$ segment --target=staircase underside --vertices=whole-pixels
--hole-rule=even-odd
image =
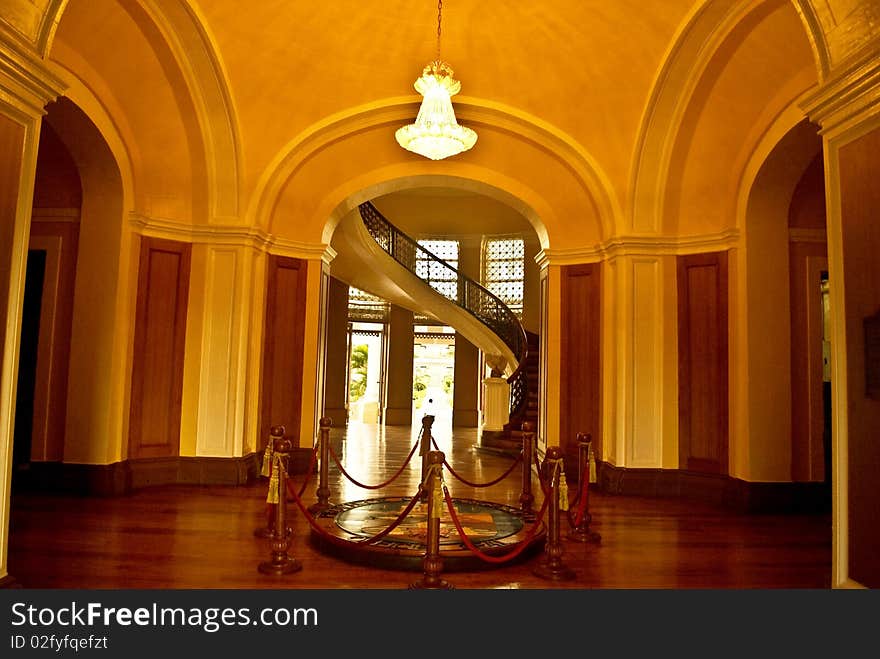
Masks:
[[[377,241],[366,227],[359,209],[355,209],[342,219],[334,234],[331,245],[337,254],[330,266],[330,274],[345,283],[417,313],[426,314],[453,328],[484,353],[488,365],[508,377],[517,369],[519,356],[490,328],[471,313],[435,290],[407,267],[395,260]],[[516,399],[514,388],[525,386],[525,397],[522,389],[515,391],[524,402],[512,413],[509,421],[501,431],[482,431],[478,448],[517,456],[522,450],[522,427],[524,422],[531,422],[537,429],[538,413],[538,335],[526,332],[529,353],[522,364],[519,378],[512,388],[512,399]]]
[[[385,299],[394,304],[418,313],[426,313],[441,322],[452,327],[483,352],[488,363],[506,375],[510,375],[517,366],[517,358],[498,336],[471,314],[436,291],[398,262],[377,244],[364,225],[359,212],[355,209],[344,217],[335,231],[331,245],[337,254],[330,265],[330,275],[352,286]]]

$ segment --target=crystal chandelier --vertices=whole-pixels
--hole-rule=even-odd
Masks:
[[[439,160],[465,151],[473,147],[477,139],[476,133],[471,129],[458,124],[452,106],[451,97],[460,91],[461,83],[454,79],[451,66],[440,59],[440,40],[441,34],[442,0],[438,1],[437,36],[437,56],[435,60],[426,65],[421,76],[414,82],[414,87],[423,97],[415,123],[399,128],[395,134],[396,140],[403,148],[433,160]]]

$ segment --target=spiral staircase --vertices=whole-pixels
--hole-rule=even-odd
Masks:
[[[423,247],[385,218],[369,200],[344,217],[337,228],[332,242],[337,254],[331,265],[331,275],[353,286],[418,313],[426,313],[454,329],[483,352],[487,363],[494,372],[506,378],[510,386],[509,420],[502,431],[481,433],[480,447],[507,451],[518,451],[522,424],[527,421],[538,424],[538,335],[526,331],[515,313],[487,289]]]

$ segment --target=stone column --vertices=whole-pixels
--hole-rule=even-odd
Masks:
[[[484,396],[483,420],[481,430],[485,433],[501,433],[509,419],[509,412],[510,386],[504,377],[488,377],[483,380]]]
[[[453,407],[452,427],[477,427],[479,423],[478,396],[479,364],[479,350],[460,334],[456,332],[455,339],[454,372]]]
[[[345,426],[347,422],[346,397],[347,351],[348,303],[349,289],[348,285],[330,276],[328,290],[325,367],[324,378],[324,415],[332,420],[332,427],[340,428]]]
[[[0,151],[5,155],[0,161],[0,306],[4,319],[0,326],[0,587],[11,584],[12,580],[7,573],[7,560],[12,451],[18,355],[26,263],[41,120],[44,106],[63,92],[63,84],[43,67],[39,55],[23,44],[3,43],[4,57],[15,65],[0,67]]]
[[[390,425],[412,425],[413,367],[414,342],[413,327],[413,312],[404,308],[391,305],[388,328],[388,358],[386,375],[387,387],[385,415],[385,424]]]
[[[480,364],[479,350],[460,334],[456,333],[455,340],[453,407],[452,423],[454,427],[477,427],[479,423],[478,399],[480,376],[479,370]],[[459,271],[474,280],[479,282],[481,278],[480,268],[482,243],[480,239],[460,239],[459,244]]]

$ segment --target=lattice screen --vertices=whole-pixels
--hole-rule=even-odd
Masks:
[[[361,290],[354,287],[349,287],[348,318],[351,321],[376,322],[385,322],[389,314],[389,304],[386,300]]]
[[[524,294],[524,243],[522,239],[510,238],[487,240],[484,248],[483,271],[483,285],[506,304],[520,318],[522,313]]]
[[[418,253],[416,263],[416,274],[430,285],[438,292],[447,298],[453,300],[457,300],[458,290],[458,283],[456,274],[438,262],[427,258],[422,253]],[[439,258],[453,268],[458,269],[459,247],[458,240],[419,240],[419,245]]]

